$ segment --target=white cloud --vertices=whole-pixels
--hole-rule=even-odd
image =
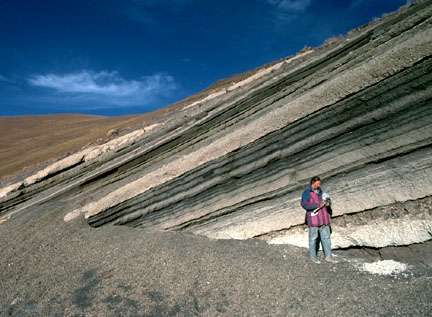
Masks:
[[[309,6],[311,2],[311,0],[266,0],[269,4],[274,6],[280,10],[284,11],[295,12],[302,12],[306,10]]]
[[[87,70],[65,74],[39,74],[32,76],[28,79],[29,85],[50,89],[69,98],[68,99],[82,102],[87,101],[108,103],[126,105],[143,103],[151,101],[158,97],[166,95],[176,89],[176,84],[172,76],[163,74],[157,74],[142,77],[138,80],[127,80],[123,78],[116,72],[100,71],[102,72],[95,72]]]
[[[173,79],[169,76],[164,76],[160,74],[144,77],[140,81],[134,80],[126,80],[122,78],[115,72],[108,72],[104,71],[100,72],[82,71],[81,72],[59,75],[53,74],[37,75],[33,76],[29,79],[29,83],[35,86],[50,88],[65,93],[80,93],[97,94],[113,96],[127,96],[135,94],[140,91],[147,91],[156,90],[160,88],[164,81],[169,82]]]
[[[305,12],[310,5],[313,0],[259,0],[264,1],[268,4],[273,7],[274,27],[278,30],[283,31],[287,24],[292,22]]]

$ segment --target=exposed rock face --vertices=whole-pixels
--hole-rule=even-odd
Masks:
[[[332,240],[333,248],[348,248],[354,246],[363,246],[375,248],[381,248],[389,246],[400,246],[427,241],[432,239],[432,196],[425,197],[427,198],[389,205],[353,214],[339,216],[332,219]],[[307,234],[302,225],[288,229],[263,235],[261,238],[273,244],[290,244],[303,247],[307,247]]]
[[[76,202],[76,209],[67,211],[65,220],[69,221],[83,213],[92,227],[109,223],[169,230],[180,230],[215,238],[230,238],[243,239],[259,237],[275,242],[287,242],[302,245],[306,238],[300,227],[305,218],[298,201],[300,194],[311,175],[319,174],[324,178],[326,190],[332,195],[334,216],[369,214],[380,220],[357,223],[353,220],[344,228],[337,217],[334,226],[336,247],[359,245],[380,247],[426,241],[431,238],[431,209],[396,210],[400,217],[387,219],[387,212],[399,202],[415,201],[421,206],[421,199],[432,195],[432,4],[428,1],[422,1],[348,36],[344,41],[281,62],[251,78],[184,108],[163,124],[113,149],[100,148],[88,161],[81,156],[75,163],[35,177],[29,182],[5,190],[0,212],[8,216],[68,192]],[[383,228],[392,228],[394,235],[367,237],[372,232],[379,233]]]

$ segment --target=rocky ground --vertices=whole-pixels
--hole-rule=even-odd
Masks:
[[[66,197],[55,202],[47,203],[28,213],[23,213],[0,225],[0,242],[2,246],[0,261],[0,310],[2,316],[226,316],[314,316],[318,315],[337,316],[391,316],[432,315],[432,269],[422,266],[412,266],[402,274],[390,276],[375,275],[361,270],[363,259],[339,252],[340,263],[316,265],[307,260],[304,249],[288,246],[269,245],[258,239],[238,240],[214,240],[186,233],[153,231],[122,226],[89,227],[84,220],[65,224],[62,209],[68,202]]]

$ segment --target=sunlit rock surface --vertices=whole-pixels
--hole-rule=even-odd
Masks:
[[[425,198],[402,203],[398,203],[365,211],[350,215],[346,215],[334,218],[332,224],[332,248],[362,247],[381,248],[391,246],[403,246],[425,242],[432,239],[432,202],[431,195]],[[260,237],[272,244],[290,244],[302,247],[307,247],[307,231],[301,226],[275,232]]]
[[[304,246],[305,236],[303,229],[304,214],[299,204],[299,196],[309,178],[317,174],[323,177],[325,189],[332,195],[334,215],[334,247],[365,246],[381,247],[422,242],[431,239],[431,211],[411,210],[395,219],[384,219],[385,210],[396,204],[432,197],[432,7],[429,1],[420,2],[351,33],[344,39],[326,47],[306,51],[261,71],[251,77],[184,107],[163,122],[158,122],[147,131],[139,130],[98,147],[87,153],[77,153],[23,181],[0,190],[0,214],[7,218],[65,194],[73,197],[75,204],[70,210],[65,210],[65,222],[84,216],[92,227],[110,224],[189,232],[213,238],[245,239],[259,237],[274,243],[291,243]],[[380,220],[357,223],[352,221],[345,227],[339,225],[338,217],[352,217],[360,213],[373,213],[376,208],[383,208]]]

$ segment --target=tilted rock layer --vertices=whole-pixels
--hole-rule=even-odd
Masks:
[[[353,217],[358,213],[373,212],[380,207],[382,220],[356,224],[354,220],[348,229],[340,226],[335,246],[365,245],[379,247],[425,241],[431,238],[431,211],[410,210],[396,219],[384,219],[386,210],[408,201],[417,202],[432,196],[432,5],[430,1],[418,2],[350,34],[341,42],[287,59],[237,84],[180,110],[171,118],[120,147],[98,153],[95,159],[80,159],[78,163],[37,178],[35,182],[9,188],[1,202],[0,212],[7,217],[41,203],[68,193],[76,202],[76,209],[65,211],[65,220],[70,221],[83,213],[91,226],[111,224],[185,231],[210,237],[243,239],[258,237],[277,243],[292,243],[302,245],[306,238],[299,227],[304,221],[304,213],[299,204],[299,196],[309,178],[317,174],[323,177],[325,189],[332,195],[335,222],[339,216]],[[384,228],[395,231],[390,238],[382,239],[367,236]]]

